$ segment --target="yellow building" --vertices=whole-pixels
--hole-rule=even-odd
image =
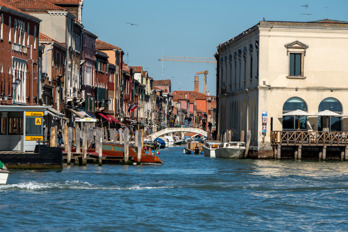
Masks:
[[[228,130],[232,130],[234,139],[239,140],[242,130],[251,132],[250,150],[260,153],[273,155],[270,140],[271,131],[348,131],[348,124],[344,114],[348,113],[348,86],[348,23],[334,20],[321,20],[313,22],[289,22],[263,21],[218,46],[216,55],[217,61],[217,85],[218,135],[224,134]]]

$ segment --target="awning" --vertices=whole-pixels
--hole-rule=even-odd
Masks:
[[[48,108],[47,110],[49,111],[47,112],[53,116],[56,116],[60,118],[65,118],[65,114],[61,113],[57,110],[53,108]]]
[[[112,120],[106,116],[102,113],[98,113],[99,115],[109,122],[112,123]]]
[[[121,124],[120,121],[110,115],[106,115],[106,117],[107,117],[114,122],[118,124]]]
[[[75,117],[75,122],[93,122],[91,123],[97,122],[97,119],[91,117],[84,111],[78,111],[71,109],[69,110],[74,113],[77,117]]]

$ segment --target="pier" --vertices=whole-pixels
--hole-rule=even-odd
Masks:
[[[330,160],[342,160],[348,161],[348,132],[344,132],[340,131],[339,132],[309,131],[271,131],[271,144],[273,148],[274,159],[292,158],[295,159],[307,159]]]

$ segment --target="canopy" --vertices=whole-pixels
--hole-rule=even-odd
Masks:
[[[109,122],[112,123],[112,120],[108,117],[106,116],[102,113],[98,113],[100,116]]]
[[[71,109],[69,110],[74,113],[77,117],[75,117],[75,122],[90,122],[94,123],[97,122],[97,119],[91,117],[84,111],[78,111]]]
[[[335,112],[329,110],[326,110],[322,111],[316,114],[317,116],[321,116],[336,117],[340,117],[341,115]]]
[[[311,116],[314,114],[311,114],[302,110],[298,109],[297,110],[288,112],[283,114],[282,116]]]

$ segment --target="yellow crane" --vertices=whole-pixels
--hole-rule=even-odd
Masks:
[[[205,57],[191,57],[173,56],[161,56],[163,57],[158,60],[161,61],[165,61],[184,62],[188,62],[205,63],[216,63],[216,62],[215,58]],[[198,72],[197,71],[196,75],[204,74],[204,94],[207,94],[207,79],[208,71],[204,70],[206,71]],[[162,63],[162,67],[163,69],[163,65]]]
[[[199,75],[203,74],[204,76],[204,94],[207,94],[207,75],[210,73],[206,70],[203,71],[195,73],[197,74],[195,75]]]

